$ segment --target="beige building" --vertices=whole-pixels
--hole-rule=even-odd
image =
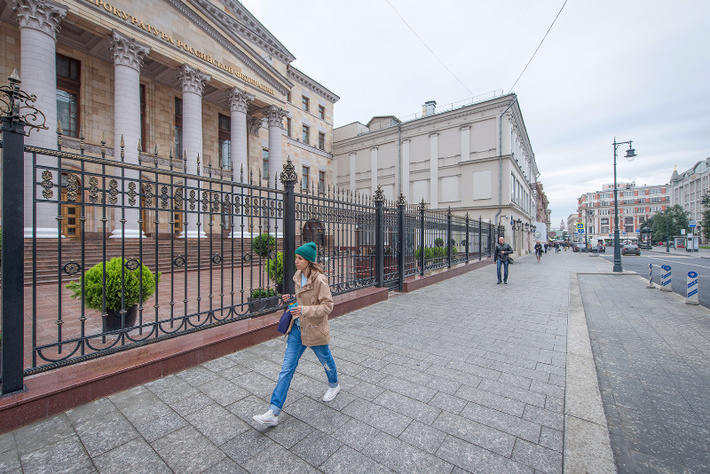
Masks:
[[[159,163],[161,167],[184,167],[187,173],[217,176],[234,181],[263,179],[261,184],[272,183],[290,156],[304,185],[324,188],[333,183],[332,150],[333,106],[339,97],[291,64],[296,58],[237,0],[145,0],[138,2],[127,0],[0,0],[0,74],[3,84],[15,68],[20,72],[22,90],[37,96],[36,106],[45,114],[49,130],[32,133],[25,143],[56,150],[58,141],[57,124],[61,124],[61,146],[64,151],[79,151],[82,137],[86,153],[99,153],[105,138],[106,156],[117,158],[122,137],[126,163]],[[138,217],[128,216],[129,225],[122,231],[113,215],[109,216],[113,236],[136,237],[143,234],[176,232],[204,236],[197,228],[183,229],[177,214],[172,229],[165,218],[156,230],[151,215],[145,215],[141,229],[137,228]],[[38,207],[36,236],[57,238],[56,211]],[[32,236],[32,164],[26,170],[26,236]],[[80,228],[69,205],[63,207],[62,235],[78,238]],[[87,215],[86,234],[99,231],[97,216]],[[60,177],[62,185],[74,178],[68,175]]]
[[[689,220],[696,220],[695,234],[700,236],[701,243],[705,244],[707,240],[702,233],[703,204],[702,199],[710,190],[710,157],[698,162],[691,168],[681,173],[674,170],[670,181],[671,191],[671,205],[679,205],[688,212]]]
[[[337,187],[370,196],[379,185],[387,198],[393,200],[401,193],[409,203],[425,202],[432,209],[451,209],[456,214],[504,225],[506,235],[518,254],[527,253],[532,249],[533,236],[532,227],[535,223],[537,210],[535,193],[538,169],[517,98],[515,94],[492,96],[437,109],[435,100],[425,103],[421,113],[406,120],[392,116],[375,116],[366,124],[355,122],[335,129],[333,150]]]

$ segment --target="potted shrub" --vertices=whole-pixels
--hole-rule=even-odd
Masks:
[[[276,257],[274,258],[269,258],[266,262],[266,269],[268,277],[271,281],[275,282],[278,293],[283,293],[283,280],[284,276],[283,263],[283,252],[277,252]]]
[[[254,253],[263,257],[267,257],[276,247],[276,241],[275,237],[270,235],[266,233],[263,233],[252,239],[252,249]]]
[[[106,262],[99,263],[88,270],[79,281],[71,282],[65,286],[73,293],[70,297],[83,300],[85,307],[103,312],[105,299],[105,310],[108,315],[103,319],[103,333],[135,326],[138,312],[137,305],[142,303],[153,295],[157,284],[160,278],[160,272],[156,276],[144,265],[137,261],[134,270],[126,267],[127,260],[120,257],[116,257]],[[126,312],[123,326],[121,318],[122,297]],[[104,294],[104,263],[105,267],[106,281]],[[85,289],[82,296],[82,281]]]
[[[268,309],[274,308],[280,305],[281,301],[280,295],[273,288],[256,288],[251,291],[251,295],[248,299],[249,312],[254,313],[264,311]]]

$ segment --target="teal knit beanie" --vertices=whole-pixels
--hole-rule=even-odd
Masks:
[[[317,245],[313,242],[309,242],[296,249],[295,254],[299,255],[310,262],[315,262],[317,254]]]

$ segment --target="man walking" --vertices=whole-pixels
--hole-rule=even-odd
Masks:
[[[494,256],[494,260],[497,265],[497,277],[498,279],[497,284],[500,284],[503,280],[503,283],[507,284],[508,275],[509,259],[509,255],[513,253],[513,249],[509,244],[505,243],[504,237],[501,237],[498,239],[498,243],[495,248]],[[501,265],[505,266],[504,267],[504,273],[503,278],[501,281]]]

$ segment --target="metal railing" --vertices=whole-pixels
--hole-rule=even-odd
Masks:
[[[197,175],[186,173],[187,159],[164,159],[139,153],[137,163],[127,162],[123,145],[107,154],[105,143],[86,154],[82,138],[78,152],[62,150],[61,134],[57,150],[24,145],[24,119],[8,111],[2,118],[3,199],[2,280],[2,394],[20,390],[24,376],[271,312],[280,304],[279,293],[292,293],[295,247],[312,240],[318,247],[318,259],[324,268],[335,295],[370,286],[402,289],[405,278],[458,264],[490,254],[493,231],[490,226],[442,211],[429,210],[424,203],[408,205],[401,194],[397,202],[386,202],[379,187],[373,198],[335,190],[296,189],[298,177],[289,159],[279,177],[262,186],[261,177],[234,175],[197,162]],[[24,239],[24,202],[32,199],[32,238]],[[24,191],[24,159],[31,159],[32,189]],[[56,238],[39,238],[38,231],[50,227]]]

